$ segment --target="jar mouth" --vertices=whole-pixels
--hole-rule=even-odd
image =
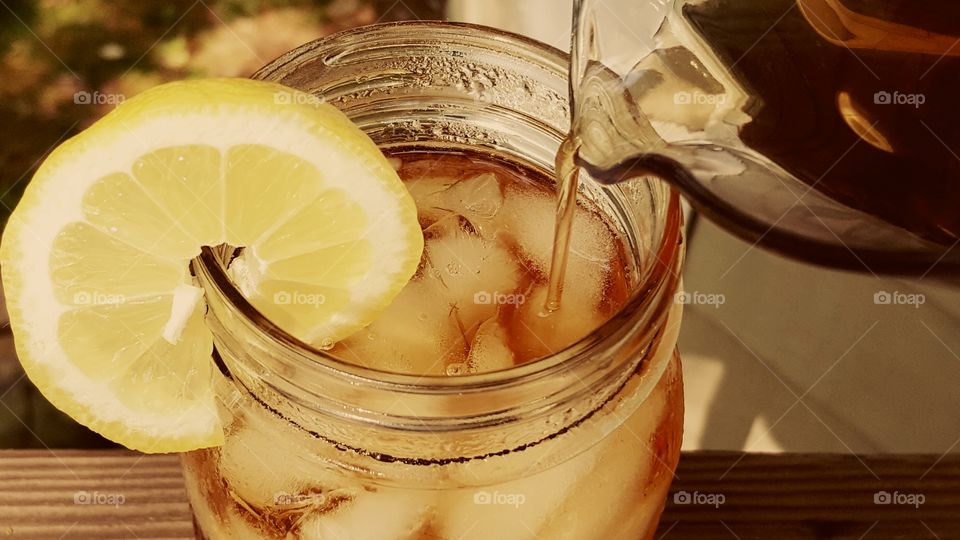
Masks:
[[[259,69],[250,77],[254,79],[269,79],[273,73],[284,65],[297,60],[300,55],[313,52],[315,46],[343,41],[355,36],[366,35],[374,31],[389,32],[395,29],[405,32],[423,31],[425,36],[433,36],[434,41],[441,41],[441,37],[467,32],[483,33],[485,38],[535,49],[543,53],[545,57],[551,57],[565,72],[569,56],[567,53],[553,46],[526,36],[497,28],[473,23],[435,20],[418,20],[414,21],[398,21],[358,26],[340,31],[304,44],[280,56]]]
[[[285,358],[295,361],[297,369],[324,377],[333,377],[366,387],[415,394],[447,395],[485,392],[492,389],[514,387],[570,370],[590,361],[596,351],[606,348],[640,326],[652,329],[649,339],[653,339],[674,302],[674,292],[680,281],[678,271],[682,257],[682,216],[678,193],[653,181],[646,180],[666,191],[663,209],[654,224],[660,234],[651,245],[627,302],[602,325],[580,340],[555,353],[504,370],[453,376],[408,374],[381,370],[346,362],[289,334],[258,311],[243,295],[228,276],[227,269],[232,249],[204,247],[193,263],[193,268],[208,294],[219,296],[238,316],[236,321],[275,346],[284,350]],[[556,48],[523,36],[479,25],[433,21],[413,21],[372,25],[346,30],[306,44],[278,58],[257,72],[253,77],[270,79],[277,70],[306,54],[316,55],[327,46],[373,33],[403,32],[421,33],[433,40],[456,39],[459,35],[478,34],[503,46],[535,52],[538,60],[561,72],[564,79],[568,55]]]

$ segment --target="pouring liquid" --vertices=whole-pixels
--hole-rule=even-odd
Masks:
[[[772,230],[778,227],[817,241],[809,244],[797,242],[773,247],[792,256],[817,262],[821,243],[856,253],[843,262],[825,262],[858,270],[859,253],[875,254],[873,264],[887,256],[908,261],[914,252],[935,260],[960,241],[960,4],[952,0],[931,0],[922,4],[905,0],[684,0],[660,2],[665,19],[652,37],[649,54],[636,53],[637,63],[626,75],[605,70],[597,43],[607,28],[596,23],[593,0],[576,1],[571,71],[573,118],[571,133],[558,156],[558,163],[576,162],[600,182],[614,183],[645,174],[656,176],[679,187],[703,211],[737,233],[740,210]],[[559,302],[570,210],[563,197],[559,202],[550,300]],[[576,188],[576,174],[560,171],[557,178],[567,199]],[[927,267],[921,263],[909,271],[921,272]]]

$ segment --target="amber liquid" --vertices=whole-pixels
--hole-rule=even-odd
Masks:
[[[577,191],[579,183],[579,168],[575,165],[576,143],[572,137],[566,137],[558,151],[556,159],[556,175],[558,200],[554,230],[554,242],[552,253],[547,296],[542,315],[546,316],[560,309],[564,282],[566,275],[566,268],[570,250],[570,240],[576,205]]]
[[[562,266],[568,278],[565,289],[567,303],[546,314],[551,267],[557,189],[552,178],[538,170],[481,152],[404,150],[387,152],[416,204],[425,244],[421,262],[413,278],[380,316],[368,326],[335,345],[329,352],[345,361],[388,371],[425,375],[454,376],[504,369],[555,353],[585,337],[619,311],[629,297],[630,281],[626,242],[608,216],[584,196],[577,201],[574,186],[563,210],[570,215],[559,222],[573,225],[564,237]]]
[[[960,238],[960,1],[846,0],[832,2],[839,11],[824,10],[825,0],[718,0],[682,9],[684,17],[754,97],[747,111],[753,118],[740,132],[741,140],[805,182],[845,205],[870,213],[928,239],[949,245]],[[830,24],[829,15],[838,12],[849,17],[847,25]]]
[[[183,454],[184,474],[198,529],[208,538],[257,538],[280,539],[345,537],[393,540],[463,540],[501,538],[651,539],[654,535],[679,456],[683,415],[682,377],[672,324],[652,340],[643,342],[647,354],[611,398],[579,413],[572,403],[567,413],[584,414],[582,422],[541,432],[534,441],[518,444],[491,430],[505,451],[482,453],[460,433],[435,432],[425,448],[399,448],[404,454],[381,453],[381,430],[327,428],[326,418],[290,417],[253,393],[237,398],[235,382],[216,378],[226,438],[223,445]],[[555,353],[580,340],[621,309],[630,292],[626,245],[606,216],[584,196],[577,202],[575,184],[565,223],[571,223],[565,307],[542,317],[552,240],[550,224],[558,194],[551,178],[538,171],[477,152],[410,151],[388,153],[416,203],[426,245],[419,271],[381,317],[329,351],[343,360],[387,371],[427,375],[460,375],[505,369]],[[546,455],[556,456],[583,440],[593,441],[589,449],[539,472],[528,474]],[[495,480],[477,472],[491,460],[519,476]],[[513,505],[484,503],[486,494],[522,496],[531,503]],[[504,297],[530,298],[530,302],[476,302],[476,295],[494,290]],[[640,394],[657,364],[666,368],[649,394]],[[615,417],[618,426],[608,433],[589,423]],[[437,410],[455,414],[449,406],[463,397],[456,395],[447,401],[437,400]],[[390,473],[376,477],[370,464],[392,463]],[[647,335],[638,331],[623,339],[640,343]],[[425,475],[433,485],[422,485]]]

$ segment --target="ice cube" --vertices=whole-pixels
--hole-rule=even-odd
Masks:
[[[497,299],[507,298],[518,288],[520,276],[518,263],[509,251],[497,242],[481,238],[461,229],[432,238],[426,241],[427,274],[441,283],[447,296],[454,306],[462,328],[470,331],[497,313]]]
[[[437,279],[425,275],[410,282],[381,316],[369,326],[338,344],[332,351],[345,361],[382,370],[421,375],[445,375],[447,364],[465,360],[468,343],[457,323],[454,303]]]
[[[458,178],[427,176],[409,181],[404,184],[415,201],[422,226],[427,226],[447,216],[455,214],[455,209],[445,207],[442,201],[442,193],[458,182]]]
[[[480,235],[488,239],[493,239],[497,224],[494,219],[502,208],[504,201],[504,196],[497,176],[492,173],[486,173],[468,179],[462,180],[439,194],[442,205],[447,208],[451,208],[466,218]]]
[[[344,477],[324,467],[319,460],[313,457],[301,433],[285,421],[271,416],[267,412],[251,411],[233,424],[224,444],[220,450],[220,473],[227,481],[234,496],[242,499],[243,503],[254,507],[263,508],[275,505],[285,494],[296,494],[308,491],[327,491],[343,487]]]
[[[314,540],[360,540],[412,538],[414,534],[426,528],[428,522],[435,510],[436,495],[429,491],[389,489],[368,487],[366,491],[358,492],[353,499],[343,502],[333,510],[324,514],[308,515],[304,520],[300,529],[300,538]]]
[[[639,513],[639,521],[649,520],[650,508],[658,509],[663,495],[649,492],[651,486],[669,485],[670,477],[668,467],[659,463],[651,444],[652,436],[663,416],[666,403],[664,393],[657,389],[626,422],[588,452],[595,455],[594,460],[598,465],[571,488],[566,499],[551,519],[548,527],[541,531],[541,537],[576,540],[587,535],[598,535],[604,538],[618,538],[617,533]],[[598,492],[614,503],[606,505],[595,505]],[[655,483],[651,473],[659,469],[664,477]],[[594,508],[591,512],[578,511],[586,507]],[[634,531],[637,527],[627,527],[626,531]]]
[[[528,477],[481,488],[459,490],[445,496],[446,504],[440,508],[444,537],[465,540],[479,539],[516,540],[549,538],[538,533],[550,517],[554,515],[574,484],[593,468],[593,454],[588,452]],[[508,459],[523,459],[519,454],[511,454]]]
[[[514,366],[514,356],[507,341],[507,333],[496,317],[492,317],[480,325],[473,338],[466,364],[466,372],[471,373],[484,373],[508,368]]]
[[[549,275],[552,256],[557,204],[556,196],[541,190],[521,189],[511,186],[507,190],[502,212],[498,220],[499,233],[517,245],[522,256],[530,267],[545,279]],[[616,257],[616,240],[610,229],[598,215],[582,206],[578,206],[573,219],[569,254],[566,273],[566,283],[582,281],[581,286],[588,284],[594,285],[593,296],[599,300],[604,282],[610,271],[610,264]]]
[[[447,177],[427,177],[407,183],[407,187],[416,202],[422,222],[428,226],[448,215],[459,215],[468,220],[472,228],[484,237],[492,239],[496,229],[495,218],[503,204],[504,196],[497,176],[491,172],[464,179]]]
[[[465,209],[464,214],[468,216],[473,215],[482,219],[490,219],[496,216],[503,204],[504,198],[500,182],[496,174],[492,173],[485,173],[458,182],[442,193],[443,198],[453,204],[459,209]]]
[[[576,280],[568,280],[565,286],[561,308],[557,311],[545,315],[544,311],[547,289],[546,285],[534,285],[524,301],[513,314],[510,324],[514,354],[518,363],[556,353],[585,337],[605,322],[607,318],[601,311],[598,302],[599,286],[595,282],[600,276]]]

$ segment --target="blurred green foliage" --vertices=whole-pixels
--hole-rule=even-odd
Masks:
[[[0,0],[0,223],[4,223],[25,185],[48,150],[104,114],[109,108],[74,103],[73,95],[78,91],[132,94],[164,81],[196,76],[249,75],[256,67],[300,43],[348,27],[382,21],[442,18],[444,0],[208,0],[199,3],[195,0]]]

